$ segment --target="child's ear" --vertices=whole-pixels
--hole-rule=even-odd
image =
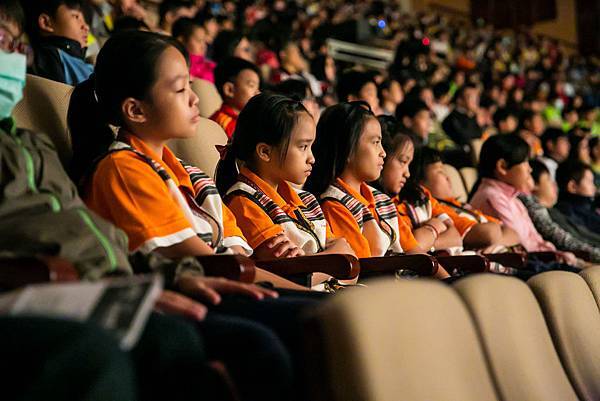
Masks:
[[[255,150],[258,157],[262,161],[267,163],[271,161],[272,157],[273,147],[265,143],[262,143],[262,142],[257,144]]]
[[[227,82],[223,84],[223,92],[225,96],[229,98],[233,98],[234,96],[234,84],[231,82]]]
[[[509,170],[506,161],[503,159],[499,159],[496,163],[496,169],[497,173],[503,176],[504,174],[505,176],[508,171]]]
[[[54,31],[54,25],[52,19],[48,14],[43,13],[39,15],[38,20],[38,26],[41,31],[48,33],[53,33]]]
[[[573,179],[571,179],[567,184],[567,191],[570,193],[577,193],[578,189],[578,185],[576,181]]]
[[[122,111],[124,119],[136,123],[143,123],[147,121],[147,117],[142,105],[140,101],[136,99],[130,97],[130,98],[125,99],[122,105]]]

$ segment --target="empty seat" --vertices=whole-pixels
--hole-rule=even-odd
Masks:
[[[218,145],[225,145],[228,139],[224,131],[218,124],[211,120],[205,118],[201,118],[195,136],[185,139],[179,139],[170,141],[169,146],[178,157],[187,162],[199,168],[213,178],[215,169],[220,157],[220,155],[215,146]]]
[[[475,168],[471,167],[465,167],[460,169],[460,174],[462,178],[467,194],[470,193],[473,187],[477,180],[478,176],[477,170]]]
[[[65,84],[28,74],[22,100],[18,103],[13,112],[13,116],[18,127],[28,129],[34,132],[47,134],[53,142],[63,165],[68,163],[72,155],[70,135],[68,131],[66,119],[70,97],[73,87]]]
[[[452,186],[453,194],[454,198],[455,198],[462,202],[467,202],[468,194],[465,188],[460,174],[456,168],[448,164],[444,164],[444,171],[449,178]]]
[[[197,79],[192,82],[192,89],[199,98],[198,108],[199,110],[200,116],[208,118],[221,107],[222,99],[214,84],[205,80]]]
[[[315,327],[304,336],[321,342],[318,348],[312,347],[311,356],[318,355],[322,360],[311,371],[315,376],[311,383],[316,386],[315,399],[342,401],[399,401],[430,400],[443,401],[496,400],[497,398],[472,321],[464,305],[452,288],[438,282],[426,280],[397,281],[391,280],[374,280],[365,288],[351,290],[341,294],[320,309],[314,317]]]
[[[574,401],[578,399],[565,372],[555,349],[539,305],[533,293],[525,283],[515,278],[486,274],[480,274],[459,280],[453,285],[465,302],[479,331],[484,350],[501,399],[509,401],[515,400],[522,401]]]
[[[591,401],[600,399],[600,315],[598,307],[591,291],[584,279],[577,274],[560,271],[552,271],[537,275],[528,280],[529,285],[538,300],[543,312],[555,345],[563,364],[580,399]]]

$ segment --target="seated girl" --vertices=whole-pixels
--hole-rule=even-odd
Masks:
[[[256,258],[273,258],[320,253],[337,253],[354,254],[344,239],[337,239],[332,235],[318,202],[312,194],[295,188],[302,186],[310,174],[315,160],[311,150],[315,137],[315,124],[313,118],[301,102],[281,95],[262,93],[252,98],[240,114],[233,139],[225,158],[219,165],[217,176],[218,187],[225,196],[226,204],[236,217],[243,234],[255,252]],[[238,174],[236,161],[243,164]]]
[[[440,250],[448,250],[452,253],[460,253],[463,245],[461,235],[448,215],[446,210],[441,210],[437,202],[430,196],[429,192],[414,181],[414,166],[413,159],[415,152],[415,147],[411,138],[407,135],[398,133],[392,139],[386,134],[384,143],[387,153],[381,176],[376,183],[391,199],[397,211],[399,219],[411,232],[415,242],[421,251]]]
[[[381,256],[405,252],[400,241],[410,240],[410,247],[405,248],[409,252],[420,252],[421,250],[413,239],[409,228],[399,220],[394,205],[386,195],[367,184],[378,179],[384,164],[385,152],[382,146],[381,126],[366,102],[357,101],[341,103],[327,108],[322,115],[317,126],[317,134],[314,146],[316,160],[311,174],[304,187],[320,199],[323,212],[331,227],[332,234],[346,239],[358,257]],[[440,270],[439,277],[447,277],[447,272]]]
[[[418,175],[413,178],[421,184],[424,191],[428,191],[431,204],[431,210],[447,214],[452,220],[455,226],[463,238],[464,247],[473,249],[486,248],[491,251],[499,246],[512,246],[518,244],[518,236],[514,230],[502,225],[500,221],[479,211],[459,202],[452,197],[452,187],[449,179],[444,170],[440,153],[430,148],[422,148],[413,162],[415,166],[414,170]]]
[[[472,191],[471,205],[484,213],[501,220],[503,224],[517,232],[520,242],[528,252],[547,251],[558,251],[552,243],[545,241],[536,229],[523,204],[517,197],[520,193],[529,193],[533,187],[533,180],[531,176],[531,170],[528,159],[529,151],[529,145],[520,137],[512,135],[497,135],[488,139],[484,144],[481,151],[479,169],[479,179]],[[558,252],[561,258],[566,264],[575,265],[577,261],[574,255],[569,252]]]

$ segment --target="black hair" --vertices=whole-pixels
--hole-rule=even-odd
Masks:
[[[177,39],[181,37],[185,40],[188,40],[194,33],[195,29],[199,28],[203,29],[201,25],[195,20],[191,18],[183,17],[178,19],[173,25],[172,30],[172,36]]]
[[[369,83],[375,83],[369,73],[353,70],[345,72],[339,77],[336,89],[339,102],[347,102],[349,97],[352,95],[358,98],[360,90]]]
[[[528,121],[532,121],[534,117],[538,115],[541,116],[541,113],[528,109],[526,109],[522,111],[520,118],[520,126],[521,128],[525,128],[525,123]]]
[[[432,89],[434,97],[437,100],[442,99],[440,98],[446,95],[449,94],[450,88],[450,87],[449,83],[445,82],[438,82],[438,83],[434,85]]]
[[[120,127],[124,126],[121,109],[123,101],[130,97],[142,100],[148,99],[150,91],[157,79],[157,70],[158,60],[167,48],[174,47],[187,59],[187,53],[176,40],[169,36],[143,31],[128,31],[115,34],[109,38],[98,54],[95,70],[91,77],[76,86],[70,99],[67,117],[73,148],[73,158],[69,171],[74,181],[81,184],[81,178],[90,173],[96,159],[105,154],[114,139],[114,134],[109,125]]]
[[[383,100],[383,93],[384,89],[389,91],[391,87],[393,82],[398,82],[398,81],[392,78],[387,78],[389,79],[386,79],[377,86],[379,100]]]
[[[582,135],[577,134],[578,127],[570,130],[568,136],[570,144],[570,152],[568,158],[570,160],[579,160],[579,148],[581,144],[584,140],[589,140],[587,135],[585,133]]]
[[[226,31],[220,31],[214,40],[213,45],[213,60],[218,64],[219,64],[226,59],[234,56],[235,50],[238,45],[242,40],[245,36],[241,33],[236,31],[224,30]]]
[[[496,128],[498,128],[501,122],[505,121],[511,116],[515,118],[517,118],[517,114],[513,109],[507,108],[500,108],[494,113],[493,118],[494,124]]]
[[[410,176],[401,190],[399,196],[401,200],[417,207],[427,203],[428,197],[423,190],[421,185],[425,178],[427,166],[438,162],[442,162],[441,154],[436,150],[425,146],[416,146],[413,159],[409,166]]]
[[[281,160],[285,159],[291,134],[298,120],[299,113],[309,113],[300,101],[284,96],[267,92],[263,92],[251,98],[239,115],[229,148],[226,157],[218,165],[216,175],[216,183],[219,191],[223,197],[229,188],[235,183],[238,175],[236,164],[236,160],[242,161],[251,169],[254,162],[255,151],[257,144],[262,143],[279,147],[281,151]]]
[[[318,54],[310,63],[310,70],[313,75],[320,81],[327,81],[327,78],[325,72],[326,61],[329,56],[321,54]]]
[[[550,174],[549,170],[545,164],[539,160],[535,159],[533,159],[529,161],[530,166],[532,170],[531,174],[533,179],[536,184],[539,183],[540,178],[542,174]]]
[[[464,85],[457,90],[455,94],[455,98],[456,100],[461,99],[463,98],[467,90],[473,89],[477,89],[479,88],[475,85],[471,83],[465,83]]]
[[[586,171],[589,170],[591,171],[591,167],[585,163],[579,160],[570,159],[560,164],[556,172],[556,182],[559,190],[561,194],[568,192],[567,187],[569,182],[573,180],[578,184],[582,179]]]
[[[399,104],[396,110],[396,118],[401,125],[404,117],[414,118],[418,113],[424,110],[429,112],[430,110],[426,104],[426,103],[419,99],[414,97],[406,100],[400,104]]]
[[[164,0],[160,3],[158,12],[159,16],[159,25],[162,26],[165,21],[166,14],[170,12],[174,12],[182,8],[190,8],[194,5],[190,1],[186,0]]]
[[[287,79],[272,87],[272,92],[286,96],[287,96],[296,100],[302,101],[307,98],[307,92],[312,93],[307,81],[303,79]]]
[[[260,71],[256,65],[246,60],[235,57],[231,57],[224,60],[217,65],[214,71],[215,81],[215,86],[223,99],[225,96],[223,90],[224,83],[233,82],[240,73],[244,70],[250,70],[255,72],[258,76],[260,81],[261,76]]]
[[[362,100],[353,102],[344,102],[328,107],[321,115],[317,127],[316,139],[313,146],[315,161],[312,172],[305,185],[305,189],[312,193],[317,197],[325,191],[345,169],[348,159],[356,149],[362,132],[367,119],[375,117],[368,104]]]
[[[25,14],[23,9],[20,4],[19,0],[5,0],[0,3],[0,18],[1,18],[7,21],[15,23],[21,32],[25,27]]]
[[[499,160],[504,160],[509,168],[528,160],[529,154],[529,144],[519,136],[514,134],[508,134],[504,135],[500,134],[491,137],[485,141],[482,147],[480,155],[480,160],[478,168],[478,179],[470,192],[469,199],[475,194],[483,178],[495,178],[496,165]]]
[[[54,18],[59,7],[63,5],[70,9],[78,10],[82,10],[83,0],[22,0],[22,4],[25,15],[25,28],[30,40],[34,43],[40,39],[40,29],[38,23],[40,15],[46,14],[53,18]]]
[[[548,142],[553,142],[551,143],[556,144],[559,138],[567,138],[567,134],[561,129],[553,127],[550,127],[545,130],[541,137],[541,142],[544,154],[548,155],[549,151],[548,146]]]
[[[145,30],[150,31],[149,27],[143,20],[130,16],[121,16],[115,20],[112,32],[113,35],[120,32],[134,30]]]

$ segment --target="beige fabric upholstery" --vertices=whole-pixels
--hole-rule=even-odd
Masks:
[[[472,167],[465,167],[460,169],[460,174],[462,178],[467,194],[470,193],[470,192],[474,185],[477,180],[478,174],[476,169]]]
[[[184,139],[179,139],[170,141],[169,146],[178,157],[187,162],[199,168],[212,177],[214,177],[214,172],[220,156],[214,145],[225,145],[227,142],[227,136],[221,127],[213,121],[205,118],[201,118],[195,137]]]
[[[322,342],[326,370],[320,392],[322,398],[334,401],[408,401],[425,400],[448,401],[484,401],[497,399],[476,334],[473,324],[464,305],[453,289],[438,282],[423,280],[405,281],[372,281],[367,288],[354,289],[343,293],[318,310],[316,317],[321,329],[319,338]]]
[[[37,133],[45,133],[50,137],[56,147],[62,163],[66,165],[71,157],[71,139],[68,132],[66,119],[70,97],[73,87],[65,84],[28,74],[22,100],[16,107],[13,114],[18,127],[25,128]]]
[[[600,267],[594,267],[583,270],[580,274],[586,282],[590,288],[598,306],[600,307]]]
[[[599,310],[591,291],[583,278],[576,274],[560,271],[552,271],[537,275],[528,280],[529,285],[538,300],[544,314],[556,348],[564,366],[581,400],[595,401],[600,400],[600,315]]]
[[[456,281],[454,286],[465,302],[479,330],[483,346],[500,396],[503,400],[526,401],[576,401],[577,397],[562,366],[553,344],[541,310],[533,294],[526,284],[516,278],[506,277],[490,274],[479,274]]]
[[[472,154],[471,154],[474,165],[478,165],[479,163],[479,159],[484,140],[479,138],[480,139],[474,139],[470,142],[471,146]]]
[[[221,107],[222,99],[217,90],[215,85],[205,80],[197,79],[192,82],[192,89],[199,98],[198,108],[199,110],[200,116],[208,118]]]
[[[456,168],[448,164],[444,164],[444,171],[449,178],[451,183],[453,192],[453,196],[462,202],[466,202],[468,195],[466,191],[460,174]]]

